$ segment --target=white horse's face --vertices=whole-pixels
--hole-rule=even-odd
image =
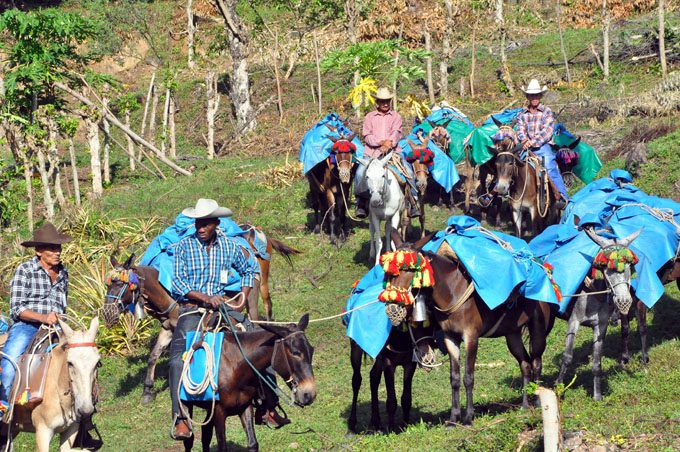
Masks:
[[[94,344],[99,325],[98,316],[91,320],[89,329],[74,331],[64,322],[59,321],[67,343],[67,349],[66,356],[72,395],[74,402],[74,413],[77,419],[91,415],[94,411],[93,389],[97,378],[97,370],[100,366],[100,355],[98,349]]]
[[[369,164],[366,171],[366,178],[367,184],[370,194],[370,205],[375,208],[384,205],[384,196],[388,189],[387,172],[385,165],[380,159],[372,159]]]

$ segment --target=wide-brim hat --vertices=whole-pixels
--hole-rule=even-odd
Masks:
[[[391,100],[393,97],[393,95],[388,88],[384,87],[380,87],[372,96],[377,100]]]
[[[535,79],[531,79],[529,83],[526,88],[522,85],[521,90],[526,94],[543,94],[546,90],[547,92],[547,86],[545,86],[541,87],[539,82]]]
[[[72,237],[67,234],[59,232],[55,226],[51,222],[46,222],[41,227],[34,231],[32,240],[22,242],[21,245],[25,247],[33,247],[43,245],[60,245],[71,241]]]
[[[220,207],[216,201],[211,199],[200,198],[196,203],[195,207],[190,207],[183,210],[182,214],[190,218],[197,219],[218,218],[231,216],[233,213],[231,209],[224,207]]]

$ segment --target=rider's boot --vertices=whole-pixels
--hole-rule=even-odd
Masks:
[[[368,216],[367,213],[367,199],[363,197],[357,197],[356,199],[356,203],[355,216],[359,219],[364,219]]]
[[[407,198],[408,200],[407,205],[408,203],[408,216],[411,218],[419,217],[421,214],[419,203],[412,194],[409,194]]]

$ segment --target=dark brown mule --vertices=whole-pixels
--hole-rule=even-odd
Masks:
[[[474,415],[473,400],[474,372],[479,339],[485,337],[505,337],[509,350],[519,363],[525,389],[528,382],[540,380],[542,369],[542,355],[546,346],[546,339],[553,326],[556,310],[547,303],[527,300],[514,294],[502,305],[492,311],[475,291],[471,278],[448,245],[442,245],[437,253],[423,252],[424,256],[430,260],[434,274],[434,286],[430,289],[421,289],[426,295],[427,302],[445,336],[445,343],[450,359],[450,377],[452,392],[452,409],[447,424],[451,425],[461,420],[461,409],[459,394],[461,384],[460,371],[460,343],[465,340],[466,354],[466,366],[463,380],[467,397],[466,411],[461,421],[470,423]],[[407,287],[414,273],[403,271],[393,282],[394,286]],[[530,341],[530,352],[526,350],[522,340],[522,332],[525,326],[529,333]],[[528,396],[524,389],[522,407],[528,407]]]
[[[378,432],[381,428],[378,391],[382,374],[384,373],[387,396],[386,405],[389,432],[395,431],[397,426],[395,420],[397,405],[395,386],[395,376],[396,368],[400,366],[404,369],[401,402],[404,425],[409,423],[412,404],[412,380],[418,364],[413,360],[414,352],[418,353],[422,356],[428,353],[433,347],[433,326],[426,327],[421,323],[417,323],[415,327],[408,326],[409,329],[403,330],[401,325],[392,329],[384,347],[376,357],[370,372],[371,408],[370,428]],[[357,409],[358,397],[362,381],[361,368],[364,352],[356,342],[350,339],[350,360],[353,371],[352,383],[353,395],[352,404],[348,424],[349,431],[357,434]],[[415,245],[405,244],[397,249],[411,250]],[[400,240],[398,233],[393,232],[393,236]]]
[[[347,214],[351,183],[354,173],[353,156],[356,150],[356,146],[352,142],[356,135],[342,136],[338,137],[328,136],[334,143],[329,157],[312,168],[307,174],[310,187],[312,206],[315,213],[315,224],[313,232],[317,234],[321,232],[325,221],[327,215],[331,242],[335,243],[339,237],[344,237],[347,232]],[[327,125],[333,131],[337,130]]]
[[[308,324],[308,315],[304,314],[297,325],[281,326],[262,325],[263,331],[237,333],[237,337],[229,332],[225,334],[219,364],[218,390],[220,400],[216,401],[213,421],[217,442],[217,451],[227,451],[225,419],[230,416],[239,416],[247,438],[249,451],[257,451],[259,448],[255,433],[252,400],[258,397],[261,381],[253,369],[262,374],[270,366],[286,383],[292,393],[292,401],[299,406],[306,406],[314,402],[317,392],[312,366],[313,350],[304,332]],[[203,429],[203,452],[210,451],[210,425]],[[193,444],[193,437],[184,441],[185,451],[190,451]],[[210,409],[210,403],[202,402],[194,405],[204,408]]]
[[[413,168],[416,188],[418,192],[419,200],[418,200],[420,212],[419,220],[421,231],[421,238],[425,236],[425,203],[424,203],[427,190],[429,172],[428,165],[417,159],[411,162]],[[416,144],[408,138],[405,139],[409,144],[414,154],[419,153],[422,155],[432,152],[427,149],[429,144],[430,138],[423,140],[423,144]],[[406,235],[406,228],[402,228],[402,238],[405,239]],[[410,196],[409,193],[407,186],[407,196]]]
[[[131,266],[135,255],[131,255],[121,266],[112,255],[111,263],[117,273],[122,271],[135,273],[140,281],[139,285],[133,290],[129,290],[129,283],[113,277],[108,285],[103,312],[104,319],[109,326],[118,320],[119,314],[130,305],[135,305],[136,316],[141,317],[145,311],[161,322],[161,329],[149,356],[142,398],[142,404],[147,404],[154,399],[155,394],[152,390],[155,378],[155,369],[157,361],[170,343],[179,313],[178,305],[164,287],[160,284],[158,271],[152,267],[146,266]],[[270,266],[270,260],[259,259],[261,273],[258,284],[251,291],[247,304],[249,315],[252,320],[258,320],[258,292],[261,293],[267,313],[267,319],[271,320],[272,313],[271,298],[268,285]],[[271,256],[272,250],[276,250],[290,262],[290,256],[300,252],[273,238],[267,238],[267,253]],[[246,236],[252,246],[252,238]]]

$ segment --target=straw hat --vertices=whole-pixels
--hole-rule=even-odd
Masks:
[[[541,89],[540,83],[535,79],[531,79],[527,87],[522,86],[521,89],[525,94],[541,94],[547,91],[547,87],[544,85]]]
[[[25,247],[33,247],[43,245],[60,245],[71,241],[72,239],[70,235],[59,232],[55,226],[51,222],[46,222],[41,227],[34,231],[32,240],[22,242],[21,245]]]
[[[391,100],[393,97],[393,95],[388,88],[384,87],[382,87],[377,90],[377,92],[373,94],[373,97],[378,100]]]
[[[216,201],[211,199],[200,198],[196,203],[195,207],[190,207],[183,210],[182,214],[190,218],[197,219],[228,217],[232,215],[233,213],[230,208],[220,207]]]

